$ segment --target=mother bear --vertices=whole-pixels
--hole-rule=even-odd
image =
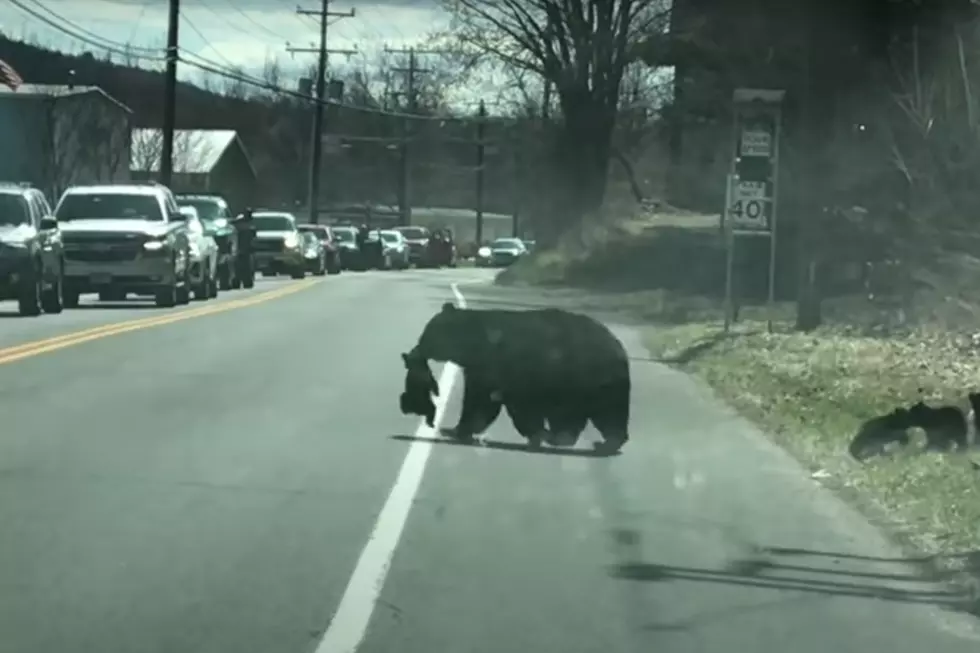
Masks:
[[[415,348],[408,354],[409,360],[452,362],[462,369],[465,384],[459,424],[452,430],[456,438],[467,439],[484,432],[498,416],[502,406],[506,408],[518,432],[535,447],[543,441],[558,445],[574,444],[590,419],[604,440],[595,447],[603,453],[615,453],[628,441],[631,385],[628,355],[620,341],[602,324],[586,316],[557,309],[517,310],[461,309],[447,302],[426,325]]]

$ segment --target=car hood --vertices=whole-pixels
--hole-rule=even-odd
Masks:
[[[164,222],[128,219],[79,219],[75,220],[64,220],[59,223],[60,230],[65,233],[80,232],[134,233],[139,233],[151,236],[162,236],[169,231],[170,225]]]
[[[34,237],[38,231],[31,225],[22,224],[17,226],[7,225],[0,225],[0,243],[19,243]]]

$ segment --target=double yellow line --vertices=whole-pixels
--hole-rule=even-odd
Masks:
[[[312,279],[242,298],[224,302],[214,303],[152,317],[109,324],[19,345],[0,349],[0,365],[13,362],[40,354],[55,351],[79,344],[111,336],[220,313],[256,305],[302,291],[318,283],[319,279]]]

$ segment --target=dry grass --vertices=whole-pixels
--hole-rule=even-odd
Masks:
[[[846,447],[864,420],[918,400],[920,393],[929,402],[962,404],[967,391],[980,384],[980,357],[970,341],[939,333],[922,332],[899,339],[870,338],[830,329],[807,335],[786,332],[767,334],[763,323],[741,325],[729,338],[721,335],[719,325],[699,324],[647,328],[645,340],[653,355],[703,378],[721,397],[762,426],[780,444],[812,469],[829,471],[828,485],[849,495],[868,508],[883,510],[897,533],[924,553],[949,554],[980,550],[980,474],[970,467],[968,455],[898,455],[860,465],[849,458]]]

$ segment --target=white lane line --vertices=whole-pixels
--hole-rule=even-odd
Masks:
[[[458,369],[453,363],[445,363],[439,382],[440,392],[436,400],[436,415],[434,427],[428,427],[423,420],[417,429],[396,480],[380,513],[370,537],[360,556],[337,609],[316,649],[316,653],[354,653],[365,637],[371,617],[378,602],[393,557],[421,482]],[[454,282],[451,287],[458,306],[465,309],[465,299]]]

